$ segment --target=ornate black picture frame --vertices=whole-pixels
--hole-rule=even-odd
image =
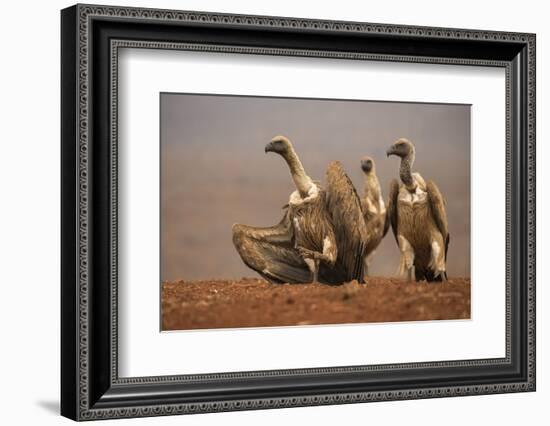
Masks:
[[[62,181],[61,386],[61,414],[75,420],[84,420],[375,401],[471,395],[535,390],[535,34],[345,22],[83,5],[76,5],[61,12],[62,86]],[[352,366],[329,366],[325,368],[175,376],[120,378],[118,374],[117,279],[117,52],[120,47],[172,49],[365,60],[492,66],[506,69],[506,203],[506,354],[505,358],[420,363]]]

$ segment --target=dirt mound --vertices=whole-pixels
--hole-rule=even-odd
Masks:
[[[445,283],[407,282],[397,279],[370,277],[367,286],[353,282],[338,286],[329,286],[321,284],[272,284],[260,279],[246,278],[236,281],[228,280],[164,282],[162,286],[162,330],[171,330],[252,327],[354,323],[463,319],[470,319],[470,279],[454,278]]]

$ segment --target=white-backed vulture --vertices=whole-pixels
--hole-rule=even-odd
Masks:
[[[307,175],[290,141],[282,136],[276,136],[265,148],[265,152],[273,152],[281,155],[288,165],[296,190],[290,196],[285,216],[278,225],[268,228],[258,228],[237,224],[233,226],[233,242],[245,264],[270,281],[278,283],[294,283],[321,282],[331,284],[338,284],[355,279],[363,281],[363,272],[362,261],[365,247],[363,242],[366,235],[359,199],[351,182],[338,162],[331,163],[327,169],[327,190],[324,189]]]
[[[361,167],[364,173],[364,190],[361,205],[368,236],[366,251],[366,255],[364,261],[364,269],[365,275],[368,275],[368,266],[374,252],[388,231],[389,225],[389,220],[387,220],[387,210],[382,196],[380,184],[377,175],[374,160],[368,156],[361,157]]]
[[[388,206],[388,216],[392,225],[392,229],[401,253],[400,268],[401,274],[406,272],[409,280],[413,280],[413,269],[415,280],[440,281],[447,280],[446,263],[449,241],[449,234],[444,199],[436,184],[432,181],[425,182],[420,174],[412,172],[412,166],[415,159],[415,149],[412,143],[406,139],[399,139],[387,150],[387,156],[394,155],[401,157],[399,173],[401,184],[395,179],[391,182]]]

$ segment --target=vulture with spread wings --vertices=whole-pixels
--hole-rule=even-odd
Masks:
[[[334,161],[328,166],[326,174],[326,189],[307,175],[290,141],[283,136],[276,136],[265,148],[265,152],[273,152],[281,155],[288,165],[296,190],[291,194],[282,219],[278,225],[266,228],[261,228],[238,224],[233,225],[233,242],[239,254],[246,265],[268,280],[275,283],[297,283],[320,282],[328,284],[339,284],[356,279],[363,283],[363,263],[366,247],[366,229],[359,198],[351,181],[344,171],[340,163]]]

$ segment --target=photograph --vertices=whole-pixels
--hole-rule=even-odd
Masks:
[[[470,177],[471,105],[368,100],[295,98],[164,92],[159,94],[160,124],[160,331],[375,323],[404,321],[469,320],[471,315],[470,248]]]

